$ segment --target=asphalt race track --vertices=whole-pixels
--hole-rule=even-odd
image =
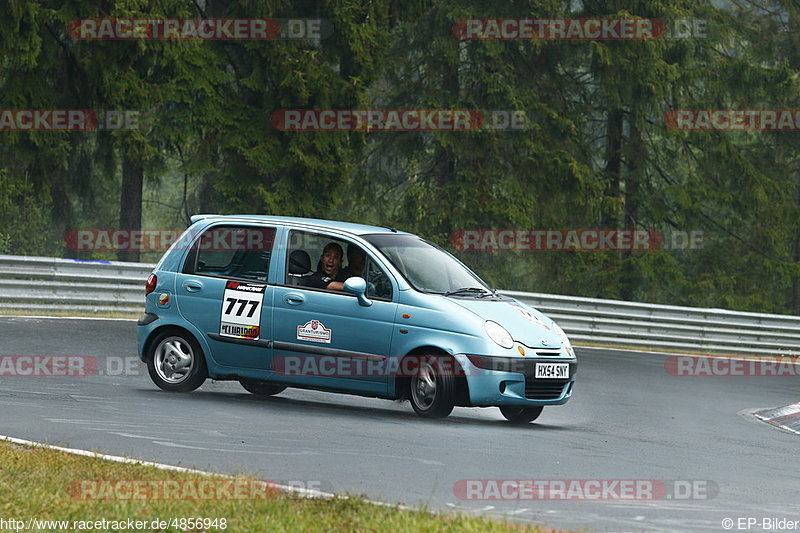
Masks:
[[[797,498],[800,479],[795,460],[800,438],[739,414],[761,408],[782,406],[798,401],[797,377],[674,377],[665,372],[663,355],[578,348],[579,366],[574,396],[567,405],[547,408],[537,421],[525,427],[510,426],[496,409],[457,409],[445,420],[433,421],[417,418],[407,403],[289,389],[275,398],[256,399],[234,382],[209,382],[192,394],[163,393],[152,384],[143,365],[136,361],[128,374],[122,371],[119,358],[135,359],[135,321],[47,319],[0,317],[0,355],[85,355],[97,357],[101,374],[85,377],[0,377],[0,433],[15,437],[213,471],[248,474],[283,482],[302,481],[323,491],[365,494],[373,499],[510,518],[521,522],[593,531],[721,531],[724,518],[768,517],[800,520]],[[663,499],[652,501],[467,501],[457,499],[452,488],[461,479],[628,479],[700,481],[719,490],[711,499]]]

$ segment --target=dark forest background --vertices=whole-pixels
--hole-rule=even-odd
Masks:
[[[781,313],[800,314],[800,132],[673,131],[665,126],[664,113],[671,109],[800,109],[800,5],[792,1],[473,1],[331,0],[327,1],[9,0],[0,3],[0,106],[4,109],[94,109],[139,110],[139,129],[83,132],[0,132],[0,253],[155,262],[159,253],[73,252],[64,247],[64,233],[77,228],[185,228],[192,213],[256,213],[316,217],[388,225],[419,234],[448,248],[453,231],[476,228],[562,229],[567,228],[639,228],[703,233],[703,248],[637,252],[539,251],[455,252],[492,285],[507,289]],[[78,17],[230,17],[321,18],[334,27],[328,38],[260,41],[92,41],[71,39],[67,24]],[[427,132],[293,132],[276,130],[269,121],[274,111],[294,108],[366,108],[524,110],[534,121],[525,131]],[[457,40],[452,25],[461,18],[632,17],[703,20],[705,35],[638,41],[543,41]]]

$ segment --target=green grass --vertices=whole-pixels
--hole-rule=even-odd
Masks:
[[[550,531],[515,524],[456,514],[437,514],[422,510],[402,510],[395,507],[371,504],[358,497],[338,497],[331,499],[308,499],[268,488],[258,499],[225,499],[212,501],[193,499],[88,499],[75,497],[74,485],[82,480],[222,480],[194,474],[179,473],[136,464],[127,464],[74,455],[59,451],[0,442],[0,517],[25,521],[29,519],[82,521],[91,520],[143,520],[151,524],[154,519],[186,518],[191,517],[227,519],[227,528],[187,529],[182,531],[218,531],[252,533],[342,532],[404,532],[415,533],[444,531],[486,533]],[[141,531],[179,532],[179,528],[153,529],[149,527]],[[51,531],[75,531],[70,528]]]

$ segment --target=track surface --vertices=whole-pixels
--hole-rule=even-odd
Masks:
[[[509,518],[521,522],[595,531],[723,531],[722,518],[773,517],[800,520],[796,460],[799,438],[738,415],[739,411],[790,404],[798,400],[797,377],[684,378],[667,375],[661,355],[578,348],[579,368],[574,398],[564,406],[546,408],[538,421],[526,427],[509,426],[496,409],[456,409],[448,419],[433,422],[416,417],[408,404],[291,389],[274,398],[257,399],[232,382],[209,382],[192,394],[163,393],[151,383],[143,365],[136,363],[130,375],[66,378],[0,377],[0,434],[172,464],[230,473],[245,473],[280,481],[302,480],[321,490],[364,494],[374,499]],[[540,501],[473,502],[457,500],[452,487],[459,479],[610,479],[711,480],[719,486],[719,495],[707,500],[638,502]],[[0,322],[0,355],[87,355],[97,357],[103,370],[107,356],[135,358],[135,322],[127,321],[72,320],[1,317]]]

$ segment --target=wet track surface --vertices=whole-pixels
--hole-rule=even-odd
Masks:
[[[547,407],[538,421],[522,428],[508,425],[497,410],[456,408],[450,418],[434,421],[417,418],[407,403],[290,389],[274,398],[256,399],[234,382],[209,382],[191,394],[165,393],[153,386],[142,363],[135,362],[129,374],[80,377],[0,377],[0,434],[171,464],[230,473],[246,473],[283,482],[304,481],[324,491],[364,494],[373,499],[510,518],[516,521],[595,531],[723,531],[722,519],[743,517],[800,519],[797,497],[800,478],[795,459],[800,438],[738,414],[798,402],[798,377],[674,377],[665,372],[663,355],[578,348],[579,366],[574,397],[565,406]],[[654,501],[467,501],[456,498],[453,488],[460,479],[588,479],[707,480],[719,490],[711,499],[662,499]],[[101,374],[120,373],[119,358],[135,358],[135,321],[45,319],[0,317],[0,355],[87,355],[97,358]]]

